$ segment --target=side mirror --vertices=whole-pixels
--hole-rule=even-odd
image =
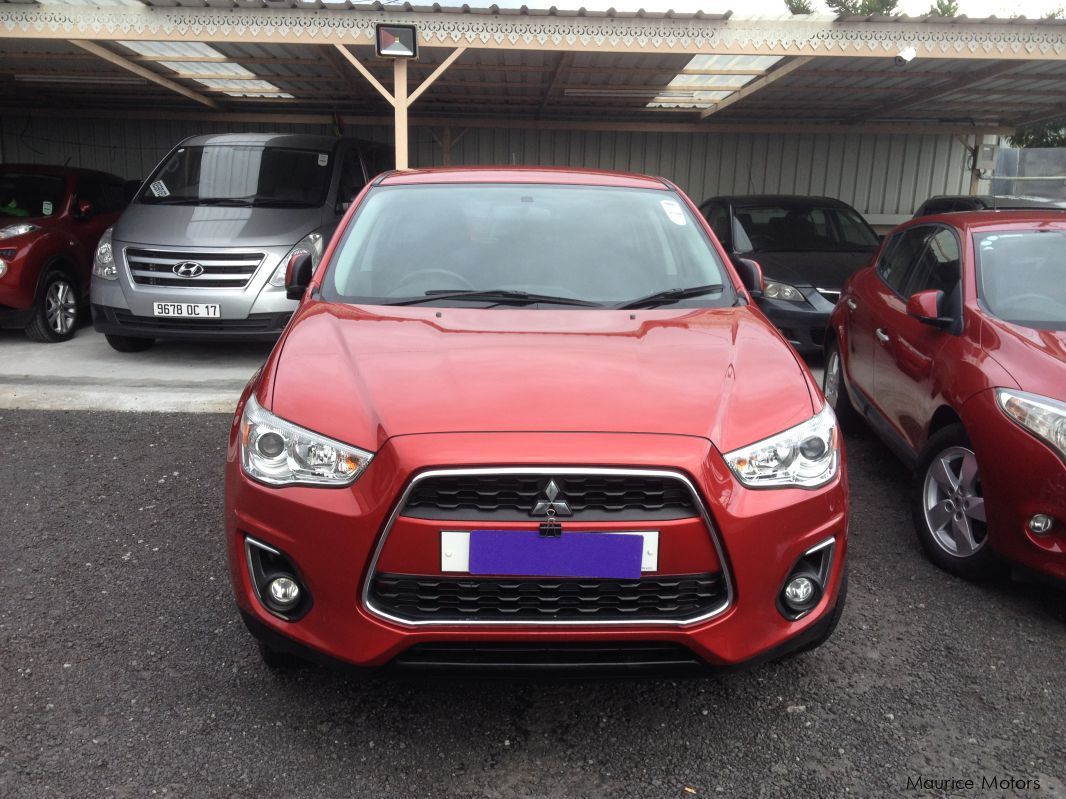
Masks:
[[[943,292],[933,289],[917,292],[909,298],[906,305],[907,314],[930,326],[943,329],[951,326],[954,320],[950,317],[941,316],[939,308],[940,302]]]
[[[764,285],[763,271],[759,263],[751,259],[745,258],[734,258],[734,264],[743,284],[748,290],[752,297],[757,298],[762,296]]]
[[[92,203],[86,200],[79,200],[77,203],[77,216],[82,219],[89,219],[93,213],[93,207]]]
[[[287,298],[293,300],[301,300],[312,278],[314,269],[311,253],[301,251],[294,254],[290,259],[286,268],[286,290]]]

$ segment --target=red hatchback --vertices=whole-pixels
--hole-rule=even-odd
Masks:
[[[843,608],[848,517],[843,455],[835,420],[805,366],[760,312],[695,207],[674,185],[646,176],[565,170],[477,169],[393,173],[373,181],[356,200],[315,272],[302,254],[289,263],[287,286],[302,303],[261,372],[248,385],[234,417],[226,478],[226,527],[231,574],[238,605],[268,664],[282,663],[289,654],[320,655],[361,666],[638,668],[737,664],[811,648],[828,638]]]
[[[0,328],[23,328],[31,339],[47,343],[64,341],[74,336],[87,308],[91,271],[95,248],[105,230],[114,223],[125,206],[125,183],[116,176],[93,171],[54,166],[26,165],[0,165]]]
[[[921,218],[896,229],[882,247],[873,265],[852,277],[833,313],[826,353],[825,395],[845,426],[860,415],[917,473],[911,501],[917,534],[930,559],[949,571],[972,579],[989,575],[1002,558],[1053,578],[1066,581],[1066,269],[1066,215],[1058,211],[961,212]]]

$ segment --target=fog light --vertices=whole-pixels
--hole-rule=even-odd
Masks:
[[[1038,535],[1043,535],[1050,532],[1054,524],[1054,518],[1046,514],[1036,514],[1029,520],[1028,525],[1031,532]]]
[[[297,582],[291,577],[287,575],[273,577],[268,584],[268,591],[271,602],[280,612],[294,607],[300,599],[300,588]]]
[[[792,607],[806,605],[815,591],[815,583],[808,577],[804,576],[800,576],[792,579],[785,587],[785,598]]]
[[[0,279],[6,275],[8,269],[8,265],[4,260],[0,259]]]

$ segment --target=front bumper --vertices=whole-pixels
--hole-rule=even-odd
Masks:
[[[419,645],[460,643],[569,645],[611,642],[621,649],[637,645],[677,645],[701,664],[731,667],[803,644],[826,622],[836,604],[847,547],[847,490],[843,467],[834,482],[813,492],[797,489],[753,491],[739,489],[714,449],[703,439],[676,436],[526,433],[424,435],[389,439],[361,478],[350,489],[270,488],[249,480],[239,468],[235,425],[229,448],[226,483],[226,531],[231,577],[238,606],[257,635],[283,638],[296,647],[355,666],[378,667],[401,661]],[[708,511],[721,545],[721,557],[705,550],[699,557],[727,572],[732,588],[728,604],[707,618],[689,623],[637,622],[622,624],[414,624],[388,618],[367,606],[365,592],[375,559],[381,554],[382,536],[413,476],[429,468],[517,464],[530,467],[583,466],[669,470],[690,478]],[[263,608],[251,580],[244,548],[248,536],[276,548],[292,559],[313,598],[313,607],[296,622],[287,622]],[[796,621],[784,618],[775,602],[789,571],[804,552],[831,537],[836,543],[823,598],[809,614]],[[498,525],[475,520],[466,522],[469,529],[495,529]],[[437,529],[463,529],[463,521],[450,519]],[[424,548],[440,554],[438,539],[431,537]],[[662,542],[662,558],[669,558],[669,541]],[[422,563],[414,573],[426,573]]]
[[[812,287],[797,287],[805,298],[805,302],[793,302],[762,297],[758,301],[758,306],[771,322],[778,328],[793,347],[802,354],[822,353],[825,341],[825,334],[834,304],[816,289]]]
[[[1066,464],[1049,446],[1009,419],[997,405],[994,390],[989,389],[976,395],[963,406],[963,422],[970,436],[981,472],[982,491],[985,501],[990,546],[1003,558],[1025,569],[1066,584]],[[1056,520],[1049,534],[1037,535],[1028,530],[1027,521],[1040,512],[1051,516]]]
[[[287,311],[274,313],[254,314],[242,319],[192,320],[137,316],[127,310],[94,304],[91,306],[94,329],[105,334],[144,338],[228,341],[275,342],[293,314]]]

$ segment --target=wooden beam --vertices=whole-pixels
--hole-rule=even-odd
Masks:
[[[214,100],[204,95],[190,89],[153,71],[134,63],[94,42],[86,40],[70,40],[69,44],[81,48],[97,57],[147,80],[215,110],[220,110],[221,106]]]
[[[702,112],[700,118],[705,119],[799,69],[814,59],[814,57],[804,56],[792,58],[762,76],[751,81],[709,109]]]
[[[854,120],[868,119],[892,114],[905,109],[931,101],[979,82],[997,77],[1018,68],[1024,64],[1018,62],[1002,61],[976,70],[970,70],[945,80],[931,88],[919,90],[905,97],[892,101],[860,114],[852,115]]]
[[[365,94],[365,88],[352,74],[346,61],[335,48],[327,47],[322,50],[326,61],[331,69],[344,83],[354,96],[361,96]],[[297,76],[285,76],[286,79],[298,80]]]
[[[467,49],[464,45],[455,49],[408,97],[407,102],[408,106],[415,102],[421,94],[425,91],[456,61]]]
[[[538,116],[542,115],[549,104],[565,91],[566,86],[561,83],[561,81],[567,71],[572,67],[573,59],[573,53],[567,52],[563,52],[560,56],[550,78],[548,86],[537,112]]]
[[[348,46],[337,44],[333,45],[339,53],[367,79],[371,84],[386,100],[391,105],[396,106],[396,99],[358,59],[349,51]]]

